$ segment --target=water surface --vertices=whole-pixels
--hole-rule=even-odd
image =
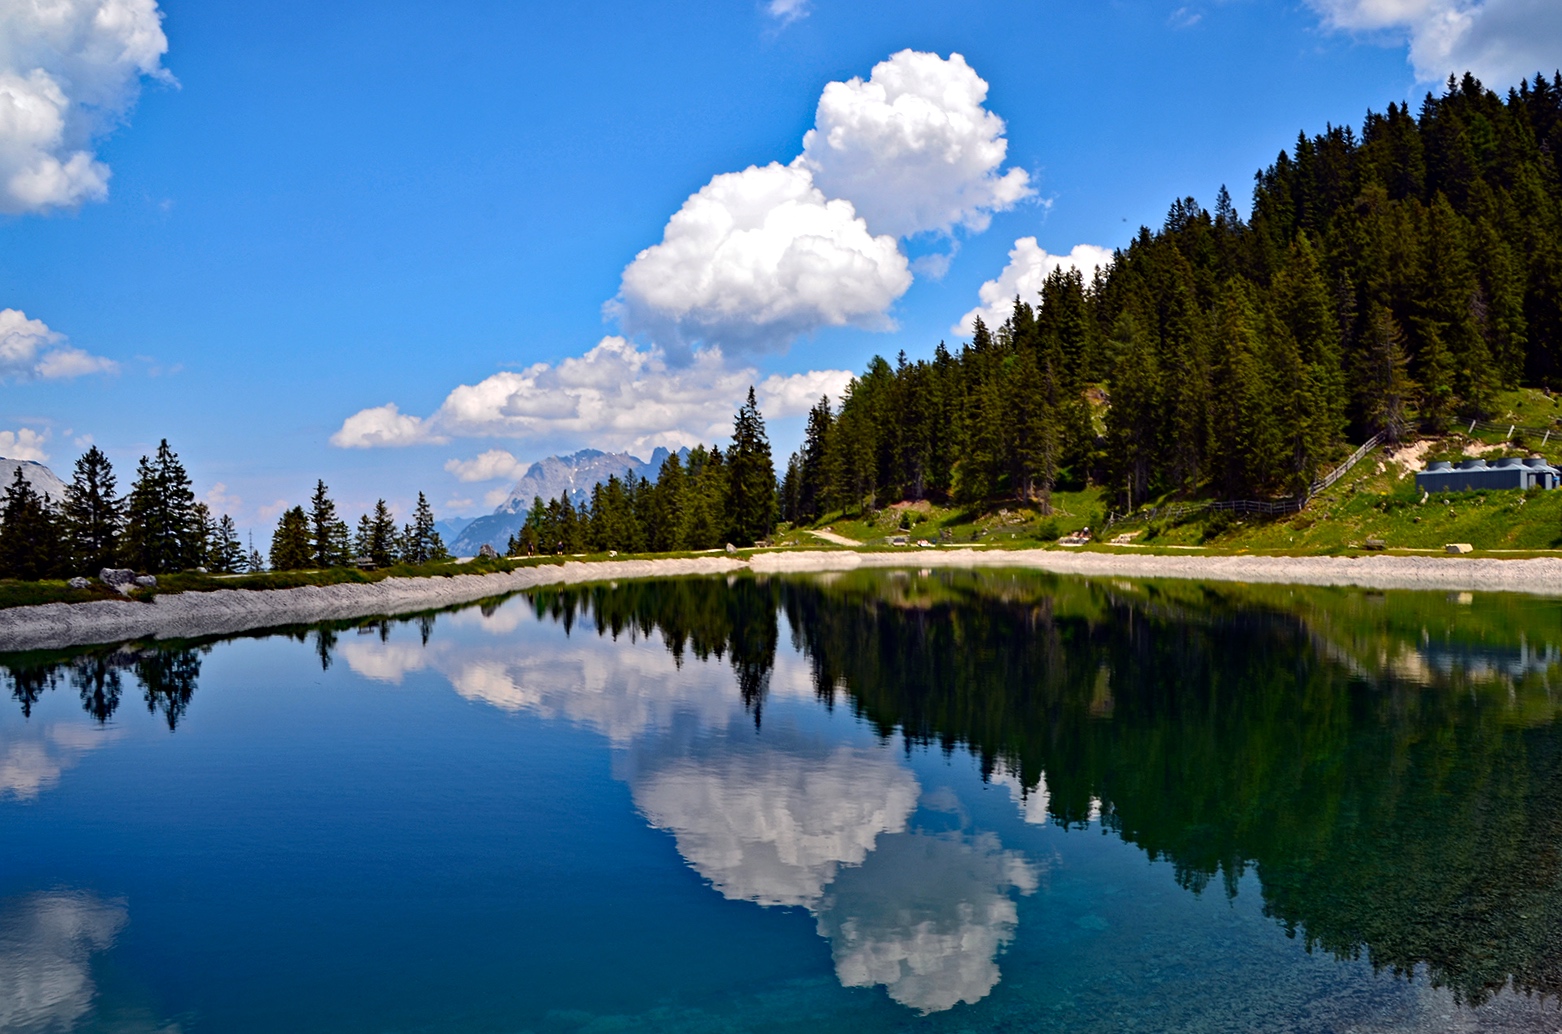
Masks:
[[[1074,580],[1033,572],[872,572],[799,579],[693,579],[545,589],[459,611],[198,643],[147,643],[0,658],[11,701],[0,722],[0,1031],[1283,1031],[1556,1030],[1562,1022],[1562,736],[1551,682],[1562,674],[1562,602],[1533,598]]]

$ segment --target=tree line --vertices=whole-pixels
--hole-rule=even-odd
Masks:
[[[823,398],[809,416],[804,444],[785,466],[781,514],[794,522],[905,499],[936,498],[971,504],[1012,498],[1048,507],[1053,490],[1099,482],[1122,504],[1169,493],[1255,499],[1298,493],[1354,442],[1383,431],[1391,439],[1491,414],[1497,391],[1521,384],[1551,386],[1562,371],[1562,77],[1525,82],[1502,98],[1469,75],[1449,81],[1442,96],[1367,114],[1360,133],[1338,126],[1299,140],[1256,176],[1249,219],[1244,220],[1223,187],[1212,214],[1190,197],[1175,202],[1158,232],[1145,228],[1090,280],[1073,268],[1052,272],[1035,298],[1019,298],[1001,326],[974,325],[970,342],[917,361],[874,359],[837,405]]]
[[[412,520],[398,528],[385,499],[378,499],[371,514],[362,514],[353,530],[342,520],[323,480],[318,480],[307,512],[301,504],[284,511],[274,531],[269,552],[271,570],[290,570],[352,566],[382,568],[401,563],[417,565],[451,558],[435,525],[435,518],[424,493],[419,492]]]
[[[778,512],[777,485],[765,424],[752,387],[734,419],[733,439],[725,453],[716,445],[691,449],[686,462],[673,452],[664,461],[654,482],[644,477],[614,475],[593,487],[589,499],[576,506],[568,492],[546,502],[536,496],[520,531],[507,542],[507,553],[513,557],[538,553],[627,552],[663,552],[719,548],[725,543],[747,546],[766,538],[772,532]]]
[[[421,564],[449,558],[425,495],[421,491],[411,521],[398,528],[384,499],[359,519],[354,532],[340,519],[323,481],[318,482],[307,512],[299,505],[283,512],[266,555],[241,543],[232,517],[215,515],[207,504],[196,500],[186,468],[164,438],[153,457],[141,457],[130,490],[121,496],[113,466],[101,449],[92,445],[76,462],[62,499],[55,500],[37,491],[19,468],[0,500],[0,577],[28,580],[95,575],[105,568],[130,568],[150,575],[196,569],[225,574],[355,565],[384,567],[399,563]]]
[[[202,567],[222,573],[249,570],[259,558],[244,551],[231,516],[216,517],[206,503],[196,501],[186,470],[164,438],[153,457],[141,457],[129,492],[120,496],[112,463],[96,445],[89,448],[76,462],[62,501],[38,493],[19,469],[4,494],[4,512],[0,519],[0,578],[37,579],[95,574],[104,568],[127,567],[153,574]]]

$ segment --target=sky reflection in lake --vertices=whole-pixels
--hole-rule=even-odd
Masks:
[[[198,644],[154,644],[2,659],[14,700],[0,726],[0,1030],[872,1030],[1124,1030],[1556,1030],[1562,975],[1562,744],[1551,692],[1562,644],[1555,601],[1081,582],[999,572],[918,577],[896,572],[822,581],[689,580],[548,591],[437,616]]]

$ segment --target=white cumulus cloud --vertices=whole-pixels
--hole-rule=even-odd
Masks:
[[[798,336],[828,327],[893,328],[889,309],[912,284],[912,270],[898,239],[918,233],[986,230],[993,212],[1006,209],[1033,193],[1024,169],[1002,169],[1007,150],[1004,121],[984,107],[988,86],[957,53],[948,56],[904,50],[875,66],[868,78],[827,84],[818,103],[815,126],[805,134],[802,153],[793,160],[716,176],[688,200],[668,222],[661,242],[640,252],[624,271],[619,294],[606,308],[629,333],[644,333],[670,347],[718,346],[729,352],[782,348]],[[939,276],[938,261],[923,266]]]
[[[624,271],[619,299],[609,305],[630,332],[647,332],[658,340],[688,347],[701,342],[733,351],[780,347],[799,335],[825,327],[856,326],[882,330],[892,326],[886,311],[913,282],[908,262],[892,236],[873,236],[848,200],[826,198],[807,169],[774,163],[714,177],[669,220],[661,242],[642,251]]]
[[[1499,92],[1536,72],[1551,75],[1562,65],[1562,7],[1553,0],[1308,0],[1330,28],[1355,32],[1387,32],[1409,43],[1409,60],[1419,80],[1437,81],[1469,70]]]
[[[436,412],[425,419],[401,413],[393,404],[366,409],[348,418],[330,440],[340,447],[397,446],[447,441],[450,437],[482,437],[589,440],[600,447],[629,451],[655,445],[682,446],[723,438],[730,431],[732,416],[753,384],[762,413],[771,418],[802,414],[822,394],[840,395],[851,378],[849,371],[818,371],[761,377],[755,368],[730,364],[718,349],[695,351],[688,366],[674,366],[660,348],[639,348],[621,337],[609,336],[585,354],[555,364],[539,363],[518,371],[501,371],[475,384],[455,387]],[[492,450],[470,460],[452,460],[445,468],[467,482],[510,476],[523,467],[508,451]]]
[[[997,278],[983,283],[978,292],[981,304],[966,313],[953,329],[954,333],[968,336],[973,331],[975,321],[979,316],[990,328],[1000,326],[1013,313],[1013,305],[1015,297],[1034,305],[1046,277],[1057,269],[1071,267],[1081,270],[1088,284],[1097,268],[1107,267],[1113,260],[1113,252],[1107,248],[1086,244],[1077,245],[1066,255],[1054,255],[1041,248],[1034,236],[1018,239],[1009,253],[1009,262]]]
[[[491,449],[469,460],[451,459],[443,465],[446,471],[455,475],[459,481],[467,483],[504,479],[513,480],[521,476],[528,466],[506,450]]]
[[[0,380],[61,379],[92,373],[117,371],[118,365],[111,360],[93,355],[67,344],[65,336],[51,329],[41,320],[28,318],[20,309],[0,308]]]
[[[1033,193],[1026,171],[1016,168],[1001,171],[1007,152],[1004,120],[984,107],[988,86],[957,52],[948,58],[905,49],[875,66],[868,80],[859,78],[827,84],[818,103],[815,127],[804,136],[804,150],[796,163],[812,172],[816,185],[828,196],[850,199],[873,232],[901,237],[925,231],[949,232],[959,225],[978,232],[987,228],[992,212],[1004,210]]]
[[[107,193],[110,170],[93,152],[94,141],[123,119],[137,99],[141,77],[170,78],[160,64],[168,46],[156,0],[6,0],[0,4],[0,212],[39,212],[103,199]]]
[[[0,458],[45,463],[49,458],[45,448],[48,437],[47,431],[41,434],[33,429],[24,427],[14,431],[0,431]]]
[[[387,404],[362,410],[346,419],[341,428],[329,438],[332,445],[345,448],[365,448],[435,443],[447,440],[428,429],[422,419],[414,416],[402,414],[394,403]]]

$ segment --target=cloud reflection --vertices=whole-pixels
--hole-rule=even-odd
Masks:
[[[82,755],[105,744],[116,735],[113,731],[66,724],[50,725],[40,736],[9,737],[0,754],[0,800],[9,797],[20,800],[31,800],[57,785],[63,772],[76,764]]]
[[[1039,870],[1018,852],[1003,849],[995,836],[912,832],[884,836],[860,867],[842,870],[817,910],[819,932],[831,941],[837,976],[848,987],[884,986],[892,999],[925,1014],[975,1002],[986,996],[1002,978],[996,956],[1015,936],[1019,915],[1012,891],[1026,896],[1038,889]]]
[[[123,902],[107,902],[89,894],[52,892],[36,894],[0,905],[0,1032],[68,1030],[90,1011],[96,991],[89,968],[91,954],[107,949],[128,919]]]
[[[683,860],[729,900],[809,909],[831,947],[838,979],[848,987],[884,986],[892,999],[925,1014],[980,1000],[1001,980],[998,955],[1014,936],[1019,916],[1015,896],[1035,891],[1038,868],[988,834],[920,831],[911,822],[919,805],[933,812],[964,812],[946,789],[926,796],[914,773],[891,744],[842,744],[830,733],[792,726],[783,716],[772,716],[757,737],[730,668],[719,661],[679,664],[654,633],[635,643],[579,637],[524,651],[501,634],[508,623],[484,616],[481,639],[427,645],[357,640],[341,647],[351,669],[366,677],[393,683],[415,669],[437,671],[464,698],[510,712],[524,712],[593,729],[621,750],[616,770],[629,784],[635,805],[652,825],[670,833]],[[778,696],[813,699],[812,672],[801,656],[777,654],[769,685]]]
[[[902,832],[920,794],[916,779],[889,751],[842,746],[832,750],[766,750],[750,736],[741,751],[724,741],[700,756],[679,758],[632,781],[634,800],[652,824],[673,832],[680,855],[726,897],[775,906],[815,906],[841,866],[861,865],[882,834]]]

